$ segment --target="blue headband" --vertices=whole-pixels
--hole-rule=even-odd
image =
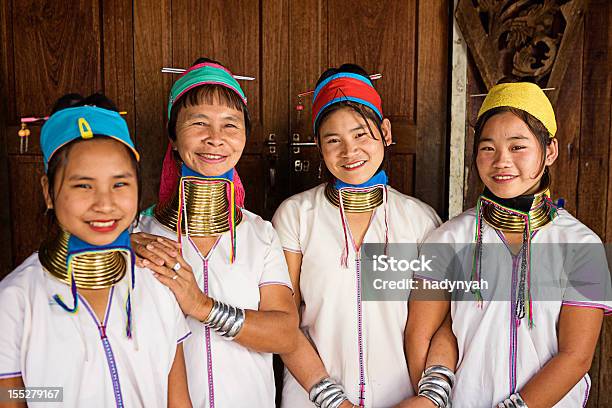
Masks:
[[[106,136],[121,142],[130,148],[137,160],[141,159],[130,136],[127,124],[118,112],[93,106],[81,106],[61,110],[53,114],[42,127],[40,141],[46,171],[48,166],[48,162],[56,151],[71,141],[78,139],[89,139],[96,135]]]

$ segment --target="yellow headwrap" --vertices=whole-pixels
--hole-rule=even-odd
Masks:
[[[520,82],[516,83],[506,83],[497,85],[491,88],[486,97],[478,113],[478,119],[486,112],[497,107],[513,107],[524,111],[530,114],[539,120],[546,128],[549,132],[551,138],[555,136],[557,130],[557,126],[554,111],[549,100],[539,86],[535,84],[526,82]]]

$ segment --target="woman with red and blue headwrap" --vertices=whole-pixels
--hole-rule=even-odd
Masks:
[[[133,235],[135,249],[158,279],[172,290],[186,315],[194,335],[185,342],[185,355],[191,398],[196,407],[273,407],[275,402],[275,385],[272,364],[272,353],[288,352],[294,349],[297,327],[297,314],[292,302],[292,290],[281,245],[271,224],[243,208],[244,192],[234,167],[240,158],[250,131],[250,122],[244,92],[231,73],[216,61],[200,59],[177,79],[172,88],[168,108],[168,129],[170,145],[162,173],[159,202],[141,217],[139,228],[144,233]]]
[[[315,89],[312,114],[315,138],[325,165],[331,176],[329,181],[290,198],[281,204],[272,220],[283,245],[295,293],[294,299],[301,314],[301,328],[296,352],[281,355],[287,368],[282,399],[283,407],[320,407],[391,407],[414,395],[404,353],[404,334],[407,318],[407,303],[403,301],[364,301],[361,283],[363,269],[359,259],[363,243],[411,243],[416,257],[416,247],[441,221],[429,206],[388,186],[386,173],[383,169],[386,151],[392,140],[390,121],[382,115],[382,101],[365,71],[356,65],[346,64],[337,69],[330,69],[322,74]]]
[[[38,252],[29,257],[0,283],[0,387],[58,387],[28,394],[40,400],[28,400],[28,406],[47,406],[55,400],[68,407],[190,407],[182,345],[190,333],[181,310],[171,292],[152,277],[148,271],[135,268],[128,230],[137,215],[139,190],[138,173],[138,155],[125,122],[111,101],[97,93],[86,98],[70,93],[58,100],[52,114],[42,127],[40,144],[44,159],[45,173],[41,180],[51,231]]]

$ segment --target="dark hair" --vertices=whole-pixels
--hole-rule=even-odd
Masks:
[[[58,99],[53,106],[51,115],[64,109],[82,106],[95,106],[117,112],[119,111],[113,101],[100,93],[95,93],[86,97],[79,94],[71,93],[63,96]],[[76,144],[84,142],[82,139],[75,139],[61,147],[54,153],[48,163],[46,174],[48,179],[48,190],[52,201],[55,201],[54,192],[55,182],[58,171],[66,165],[69,153]],[[140,211],[141,185],[141,177],[139,164],[131,149],[121,143],[128,153],[137,176],[138,204],[138,214]],[[55,218],[54,211],[49,211],[50,222],[55,222]],[[97,138],[107,137],[103,135],[94,134],[94,139]],[[136,220],[139,220],[137,215]]]
[[[181,98],[173,104],[168,122],[168,133],[171,140],[176,141],[176,124],[179,112],[184,108],[201,104],[211,104],[217,102],[224,106],[241,111],[244,116],[245,128],[247,139],[251,131],[251,122],[249,113],[246,105],[240,96],[234,91],[222,85],[206,84],[191,89],[181,96]],[[212,63],[224,66],[217,61],[204,57],[200,57],[191,65],[193,66],[204,63]]]
[[[475,166],[478,148],[484,127],[487,121],[494,116],[505,112],[509,112],[513,114],[524,122],[535,137],[541,149],[541,165],[539,173],[545,168],[546,149],[552,142],[553,138],[550,137],[550,133],[541,121],[526,111],[512,107],[497,107],[485,112],[477,121],[474,127],[475,132],[474,136],[473,155],[473,162]],[[497,84],[517,82],[521,81],[525,83],[525,80],[508,77],[499,80]]]
[[[329,117],[334,112],[346,108],[351,109],[359,114],[367,125],[371,138],[375,140],[378,140],[370,126],[368,119],[374,124],[380,133],[384,149],[384,156],[380,166],[377,172],[385,168],[388,160],[387,144],[382,132],[382,119],[368,106],[348,100],[335,103],[322,110],[314,126],[314,134],[320,150],[321,149],[320,130],[321,126]],[[363,76],[369,80],[369,75],[362,67],[356,64],[346,63],[337,68],[330,68],[323,72],[317,81],[316,86],[333,75],[340,73],[351,73]]]

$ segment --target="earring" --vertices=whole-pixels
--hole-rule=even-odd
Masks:
[[[318,172],[318,179],[320,180],[322,176],[322,163],[323,162],[319,161]]]

